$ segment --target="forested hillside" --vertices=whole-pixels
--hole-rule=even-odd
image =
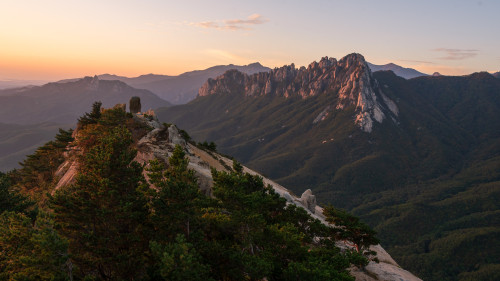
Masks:
[[[316,71],[312,62],[308,77],[319,77],[312,80],[298,80],[282,74],[262,79],[256,75],[247,77],[242,85],[233,83],[229,77],[219,77],[219,81],[212,81],[209,95],[199,97],[189,104],[160,110],[158,114],[162,121],[175,123],[189,131],[196,141],[214,141],[221,152],[233,155],[239,160],[300,194],[307,188],[311,188],[323,204],[331,203],[352,211],[363,218],[381,234],[382,243],[401,265],[426,280],[464,280],[475,279],[494,280],[500,263],[497,215],[499,211],[500,173],[500,81],[487,73],[480,73],[459,77],[421,77],[408,80],[398,77],[391,72],[377,72],[373,74],[375,93],[378,87],[397,107],[397,115],[374,123],[372,132],[361,131],[357,119],[360,110],[357,106],[339,107],[343,90],[338,90],[351,82],[332,86],[325,80],[332,71],[339,77],[344,70],[340,68]],[[309,96],[300,95],[317,86],[321,91]],[[294,73],[308,70],[292,70],[287,65],[282,72]],[[269,81],[271,90],[264,92],[265,79]],[[248,94],[255,89],[263,90],[256,95]],[[357,79],[353,85],[362,85],[362,79]],[[299,90],[281,94],[295,87]]]
[[[194,172],[189,169],[185,151],[179,144],[172,149],[168,163],[154,159],[145,166],[136,161],[138,140],[153,129],[120,108],[101,111],[101,103],[95,103],[92,111],[80,117],[76,132],[61,130],[54,140],[41,147],[24,161],[21,168],[0,176],[0,280],[262,280],[354,280],[347,269],[353,265],[363,268],[370,259],[377,259],[367,247],[378,242],[373,231],[355,217],[332,207],[325,209],[326,220],[335,223],[336,227],[325,225],[294,204],[288,204],[268,186],[264,186],[262,178],[245,173],[237,161],[225,171],[212,170],[213,184],[212,197],[201,193]],[[63,163],[76,163],[75,179],[68,185],[58,185],[62,169],[67,169]],[[340,248],[334,243],[338,240],[352,241],[352,247]]]

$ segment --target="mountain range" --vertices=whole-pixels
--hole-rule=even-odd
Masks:
[[[78,117],[82,115],[95,101],[101,101],[105,107],[111,107],[118,103],[122,103],[127,101],[133,96],[140,96],[142,103],[142,107],[144,110],[157,108],[163,106],[169,106],[170,104],[149,91],[136,89],[120,81],[116,81],[101,80],[96,77],[86,77],[73,82],[59,83],[49,83],[42,86],[38,86],[10,89],[0,91],[0,120],[5,123],[22,124],[34,124],[43,122],[68,123],[74,123]]]
[[[204,70],[197,70],[188,72],[175,76],[152,74],[148,74],[135,77],[128,77],[109,74],[98,75],[99,79],[104,80],[118,80],[138,89],[145,89],[149,90],[157,95],[161,98],[173,104],[184,104],[196,98],[199,88],[209,79],[222,75],[225,71],[234,69],[247,74],[252,74],[262,72],[269,72],[272,68],[264,67],[259,62],[241,66],[232,64],[228,65],[220,65],[208,68]],[[367,63],[372,71],[387,70],[391,70],[397,75],[407,79],[428,75],[409,68],[405,68],[391,63],[384,65],[376,65]],[[75,81],[79,79],[66,79],[58,82],[66,82]]]
[[[252,64],[240,66],[231,64],[214,66],[204,70],[197,70],[188,72],[175,76],[149,74],[131,78],[127,77],[107,74],[98,75],[99,79],[104,80],[118,80],[138,89],[146,89],[154,93],[163,99],[173,104],[183,104],[188,102],[195,98],[201,85],[209,78],[214,78],[222,74],[227,70],[234,69],[249,74],[261,72],[266,72],[271,69],[263,66],[259,63],[252,63]],[[61,80],[60,82],[74,81],[75,79]]]
[[[16,88],[30,86],[37,86],[45,84],[49,82],[50,81],[40,80],[33,80],[13,79],[7,79],[5,80],[0,80],[0,90],[3,89]]]
[[[401,265],[426,280],[490,280],[483,277],[497,273],[500,266],[498,248],[500,230],[497,217],[500,213],[499,197],[500,173],[500,81],[487,73],[476,73],[465,76],[423,76],[407,80],[389,71],[372,72],[361,54],[351,54],[339,60],[327,58],[298,69],[292,64],[268,72],[249,75],[232,70],[214,79],[210,79],[199,89],[199,97],[187,104],[157,110],[160,121],[176,124],[189,132],[196,141],[214,141],[221,152],[232,155],[250,167],[288,187],[298,195],[310,187],[321,203],[346,208],[361,216],[378,231],[383,243]]]
[[[58,132],[58,128],[68,129],[74,125],[78,117],[88,110],[95,101],[101,101],[105,107],[111,107],[118,103],[126,103],[133,96],[141,97],[143,111],[152,108],[171,105],[147,90],[141,90],[133,88],[122,82],[116,81],[101,80],[96,77],[87,77],[75,81],[63,83],[49,83],[42,86],[30,86],[19,88],[0,90],[0,171],[7,171],[19,167],[18,162],[23,160],[25,156],[32,153],[38,147],[50,140]]]
[[[367,63],[370,68],[372,72],[381,71],[392,71],[397,75],[406,79],[409,79],[424,76],[428,76],[428,74],[423,73],[411,68],[405,68],[400,66],[393,63],[389,63],[384,65],[377,65],[367,62]]]

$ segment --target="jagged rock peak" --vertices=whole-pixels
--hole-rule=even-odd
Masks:
[[[398,108],[394,102],[384,95],[377,82],[373,77],[365,59],[361,54],[353,53],[344,57],[338,61],[334,58],[324,57],[318,62],[312,62],[307,68],[303,67],[297,69],[294,64],[288,65],[265,72],[248,75],[235,70],[230,70],[215,79],[209,79],[199,90],[199,96],[205,96],[215,94],[226,94],[252,96],[272,95],[285,97],[298,96],[305,98],[321,95],[330,95],[339,97],[333,107],[338,110],[354,107],[355,111],[355,121],[365,132],[371,132],[374,121],[380,123],[389,115],[394,121],[398,114]]]

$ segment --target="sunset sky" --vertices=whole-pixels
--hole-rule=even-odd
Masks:
[[[149,73],[176,75],[184,72],[222,64],[248,64],[257,61],[268,67],[277,67],[294,62],[298,66],[305,65],[324,56],[339,58],[353,52],[362,53],[368,61],[377,64],[385,64],[391,62],[427,73],[439,72],[449,75],[460,75],[480,71],[500,72],[500,1],[435,0],[431,1],[390,0],[272,1],[234,1],[96,0],[75,1],[71,0],[0,0],[0,80],[17,79],[31,79],[54,80],[106,73],[128,76],[136,76]]]

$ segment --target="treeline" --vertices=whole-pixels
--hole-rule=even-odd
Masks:
[[[336,223],[337,227],[329,227],[310,217],[304,209],[288,204],[258,177],[243,173],[242,166],[235,161],[231,172],[212,171],[214,198],[200,193],[194,172],[188,169],[188,161],[182,148],[177,145],[167,164],[157,160],[151,161],[146,169],[149,177],[149,183],[143,176],[144,166],[133,160],[137,152],[134,148],[136,133],[140,127],[129,114],[120,109],[100,110],[100,103],[95,103],[92,111],[81,118],[78,125],[77,152],[78,169],[75,182],[52,193],[57,180],[51,173],[65,160],[61,156],[72,139],[71,132],[61,131],[49,148],[35,153],[43,158],[29,157],[20,170],[0,176],[0,280],[263,280],[353,280],[346,269],[353,265],[364,267],[374,253],[368,250],[370,244],[378,243],[373,232],[356,218],[330,206],[325,213],[329,222]],[[353,242],[353,248],[340,249],[334,244],[338,239]],[[54,159],[50,166],[43,165],[44,161],[36,159]]]

